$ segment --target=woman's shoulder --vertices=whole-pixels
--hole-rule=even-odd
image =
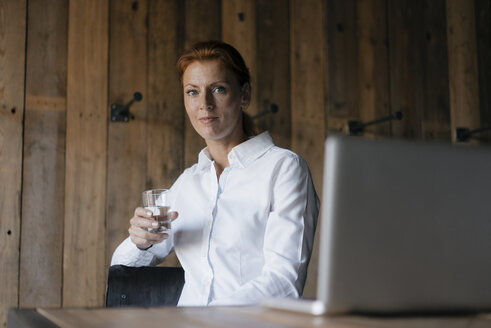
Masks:
[[[203,173],[202,172],[203,170],[204,169],[199,167],[198,163],[196,163],[191,166],[183,170],[183,171],[179,177],[179,179],[186,179],[194,176],[197,174]]]
[[[300,155],[289,149],[283,148],[280,147],[275,145],[275,146],[271,147],[269,154],[272,158],[274,158],[277,162],[287,164],[292,164],[292,165],[296,164],[302,166],[306,165],[305,161]]]
[[[183,172],[179,175],[177,179],[175,180],[174,185],[178,185],[188,178],[196,174],[198,164],[197,163],[183,170]]]

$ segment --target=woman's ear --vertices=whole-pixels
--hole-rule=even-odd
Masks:
[[[243,87],[242,85],[241,96],[241,108],[244,109],[248,107],[250,103],[251,97],[251,88],[249,83],[244,83]]]

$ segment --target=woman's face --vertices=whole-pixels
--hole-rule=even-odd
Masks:
[[[184,104],[191,123],[198,134],[206,140],[221,141],[225,143],[239,143],[244,139],[244,134],[242,124],[242,111],[241,107],[247,107],[250,99],[250,88],[248,83],[241,87],[235,75],[224,67],[221,61],[217,60],[208,60],[206,61],[194,61],[185,70],[183,76]]]

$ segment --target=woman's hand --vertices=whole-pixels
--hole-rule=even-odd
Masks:
[[[159,243],[168,238],[168,233],[153,233],[148,231],[148,229],[157,229],[159,225],[158,221],[155,221],[152,216],[152,212],[141,207],[135,208],[134,216],[130,220],[130,225],[129,232],[131,240],[138,248],[143,250],[149,248],[151,245]],[[168,215],[173,222],[178,216],[178,212],[173,211],[168,213]]]

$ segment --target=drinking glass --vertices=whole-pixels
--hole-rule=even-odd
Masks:
[[[159,225],[157,228],[148,228],[148,231],[154,233],[168,233],[171,228],[171,221],[168,215],[170,208],[168,201],[168,194],[169,190],[165,189],[153,189],[142,192],[142,195],[144,208],[151,211],[153,215],[152,216],[155,221],[158,221]]]

